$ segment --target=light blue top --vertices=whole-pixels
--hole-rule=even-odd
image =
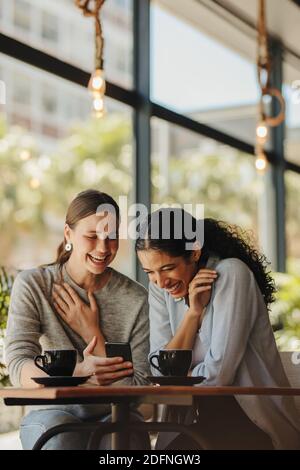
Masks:
[[[280,387],[290,386],[284,371],[276,345],[266,306],[262,295],[252,272],[245,263],[235,258],[221,259],[212,255],[208,260],[206,267],[217,270],[218,277],[213,286],[211,297],[201,327],[196,336],[193,352],[192,375],[207,378],[200,385]],[[271,437],[275,448],[282,449],[300,449],[300,419],[292,397],[256,396],[236,396],[237,400],[251,420]],[[188,308],[184,299],[177,301],[165,290],[150,282],[149,289],[150,321],[150,351],[149,358],[165,347],[175,334]],[[161,375],[156,369],[152,368],[153,375]]]

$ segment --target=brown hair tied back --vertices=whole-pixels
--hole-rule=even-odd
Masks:
[[[94,189],[89,189],[79,193],[72,201],[69,206],[67,211],[65,223],[72,229],[74,229],[76,225],[80,220],[93,214],[96,214],[99,206],[104,204],[112,206],[119,222],[120,214],[119,207],[115,200],[107,194]],[[60,269],[64,263],[68,260],[71,254],[71,251],[66,251],[65,247],[67,242],[65,237],[58,247],[57,252],[57,256],[55,262],[59,265]]]

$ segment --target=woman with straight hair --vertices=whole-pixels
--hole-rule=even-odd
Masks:
[[[90,189],[79,193],[71,203],[67,211],[64,230],[64,239],[58,249],[57,258],[53,264],[23,271],[16,278],[12,290],[5,343],[5,355],[11,382],[14,386],[29,387],[37,386],[32,378],[47,374],[35,366],[34,358],[44,350],[55,349],[76,349],[77,361],[73,376],[91,376],[90,382],[108,387],[116,382],[126,385],[141,385],[147,383],[149,342],[149,330],[147,292],[142,286],[109,266],[117,254],[118,246],[119,208],[113,197],[99,191]],[[42,433],[56,425],[91,420],[110,421],[110,405],[65,405],[39,406],[28,413],[22,421],[20,436],[24,449],[31,449]],[[85,449],[89,438],[89,432],[77,432],[59,434],[49,440],[43,449]],[[105,342],[129,342],[132,350],[132,363],[119,357],[107,358],[105,352]],[[149,434],[141,433],[132,435],[131,448],[149,449]],[[100,448],[110,448],[109,437],[105,436],[100,444]],[[133,408],[131,420],[142,420],[137,410]]]
[[[258,252],[239,229],[213,219],[196,220],[193,216],[181,209],[164,208],[153,213],[141,224],[139,237],[136,242],[136,250],[143,269],[149,277],[150,337],[150,352],[149,359],[163,349],[191,349],[193,353],[192,365],[189,374],[194,377],[201,376],[206,379],[199,386],[290,387],[276,346],[268,312],[275,290],[273,279],[267,269],[266,258]],[[168,407],[164,419],[178,419],[195,427],[206,448],[217,449],[300,449],[300,425],[299,416],[292,397],[261,396],[203,397],[197,401],[196,409],[190,410]],[[159,436],[157,448],[194,449],[196,444],[185,440],[183,436],[174,434]],[[153,374],[160,375],[153,367]]]

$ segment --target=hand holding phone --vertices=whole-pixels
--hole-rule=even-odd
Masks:
[[[131,350],[130,343],[118,342],[105,342],[105,346],[106,356],[111,358],[112,357],[122,357],[125,362],[131,362],[132,364],[132,355]]]
[[[95,335],[83,352],[84,359],[81,363],[77,364],[77,375],[91,375],[90,382],[96,385],[106,386],[133,375],[133,367],[131,362],[124,361],[122,357],[113,355],[115,357],[106,357],[94,355],[94,351],[97,343],[97,338]]]

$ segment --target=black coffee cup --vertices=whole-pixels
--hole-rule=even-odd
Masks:
[[[76,365],[77,359],[77,350],[47,350],[43,355],[39,355],[34,358],[35,365],[40,369],[47,373],[50,376],[72,376]]]
[[[167,376],[187,376],[187,375],[192,363],[192,350],[172,349],[174,350],[160,350],[158,355],[154,355],[150,358],[150,362],[153,367],[159,371],[162,375]],[[154,359],[157,359],[158,365],[153,362]]]

